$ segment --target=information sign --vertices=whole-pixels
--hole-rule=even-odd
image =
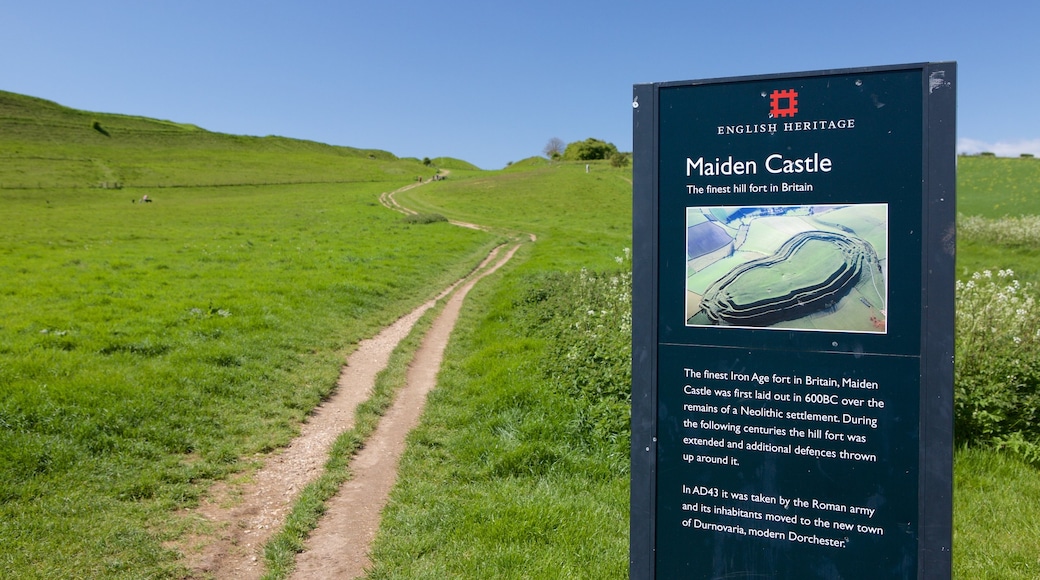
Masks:
[[[952,384],[955,184],[955,63],[935,63],[634,86],[634,251],[631,577],[636,578],[949,578],[950,572],[952,472]]]

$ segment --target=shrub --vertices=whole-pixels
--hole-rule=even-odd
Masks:
[[[1019,284],[1011,270],[1000,270],[995,276],[989,270],[975,273],[967,282],[956,283],[955,384],[955,436],[959,444],[990,446],[1005,449],[1035,463],[1040,462],[1040,313],[1032,295],[1034,288]]]
[[[610,163],[613,167],[620,168],[627,167],[629,164],[629,157],[627,154],[618,152],[620,153],[614,153],[610,158]]]
[[[569,143],[563,153],[563,159],[572,161],[577,160],[583,161],[588,160],[597,160],[608,159],[619,151],[614,144],[593,138],[588,138],[587,140]]]
[[[530,280],[521,301],[517,306],[528,332],[546,338],[547,345],[541,367],[543,373],[554,385],[582,403],[581,430],[596,438],[617,444],[619,452],[624,452],[628,444],[631,393],[631,281],[630,252],[626,247],[623,257],[616,258],[620,268],[610,272],[552,272],[538,275]]]
[[[440,214],[432,213],[417,213],[415,214],[410,214],[404,217],[404,222],[411,224],[417,224],[421,225],[448,221],[446,217]]]
[[[1035,247],[1040,246],[1040,216],[1032,215],[1025,215],[1018,217],[1012,217],[1006,216],[999,219],[989,219],[979,216],[969,216],[959,215],[957,221],[958,236],[962,237],[967,240],[989,244],[1007,246],[1022,246]]]
[[[109,132],[101,126],[100,122],[95,120],[92,124],[92,128],[99,133],[103,134],[107,137],[111,137],[110,136]]]

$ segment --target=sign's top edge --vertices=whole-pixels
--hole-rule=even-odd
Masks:
[[[939,67],[955,65],[956,61],[939,61],[935,62],[925,62],[887,65],[806,71],[724,77],[675,81],[636,83],[635,86],[649,86],[662,87],[685,86],[721,83],[758,81],[765,80],[839,75],[872,73],[919,69],[923,70],[932,67]]]

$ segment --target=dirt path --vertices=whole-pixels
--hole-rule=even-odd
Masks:
[[[307,550],[299,556],[295,578],[353,578],[364,573],[369,548],[379,524],[380,514],[394,482],[406,435],[417,423],[429,391],[434,387],[444,351],[466,295],[476,282],[508,262],[519,247],[519,242],[501,257],[499,246],[470,274],[369,339],[363,340],[346,360],[333,395],[316,409],[301,428],[301,434],[284,449],[260,459],[264,465],[254,474],[215,484],[195,512],[213,531],[188,538],[178,546],[196,576],[223,579],[258,579],[265,573],[263,546],[281,526],[301,490],[320,475],[333,442],[344,431],[353,427],[356,407],[370,396],[377,373],[386,366],[391,353],[423,314],[444,297],[452,295],[425,336],[408,370],[406,381],[374,433],[351,462],[352,477],[329,503],[329,509],[307,542]],[[391,194],[421,185],[416,183],[379,197],[383,204],[402,213],[415,213],[398,205]]]
[[[395,198],[395,194],[412,189],[428,182],[417,182],[390,192],[386,192],[380,195],[379,199],[382,205],[392,210],[397,211],[406,215],[417,215],[418,212],[399,204]],[[484,231],[489,231],[490,228],[481,225],[449,219],[449,223],[461,227]],[[451,173],[450,170],[440,170],[438,174],[445,178]]]
[[[435,387],[444,351],[466,295],[479,279],[493,272],[510,260],[519,247],[518,243],[491,266],[469,280],[454,293],[424,338],[408,370],[406,384],[398,393],[395,401],[364,448],[351,463],[352,478],[328,504],[328,511],[308,540],[306,550],[298,556],[296,570],[292,577],[299,580],[325,578],[350,579],[362,575],[369,563],[367,553],[379,525],[380,515],[396,478],[399,460],[404,450],[406,435],[417,425],[424,406],[427,393]]]

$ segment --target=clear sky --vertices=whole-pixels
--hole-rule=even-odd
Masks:
[[[575,0],[500,2],[489,0],[400,1],[130,0],[0,0],[0,89],[48,99],[77,109],[138,115],[196,124],[208,130],[247,135],[279,135],[353,147],[385,149],[401,157],[457,157],[489,170],[541,153],[550,137],[572,142],[595,136],[630,151],[632,84],[933,61],[958,60],[958,147],[962,152],[993,151],[1000,155],[1040,154],[1040,2],[824,1]]]

